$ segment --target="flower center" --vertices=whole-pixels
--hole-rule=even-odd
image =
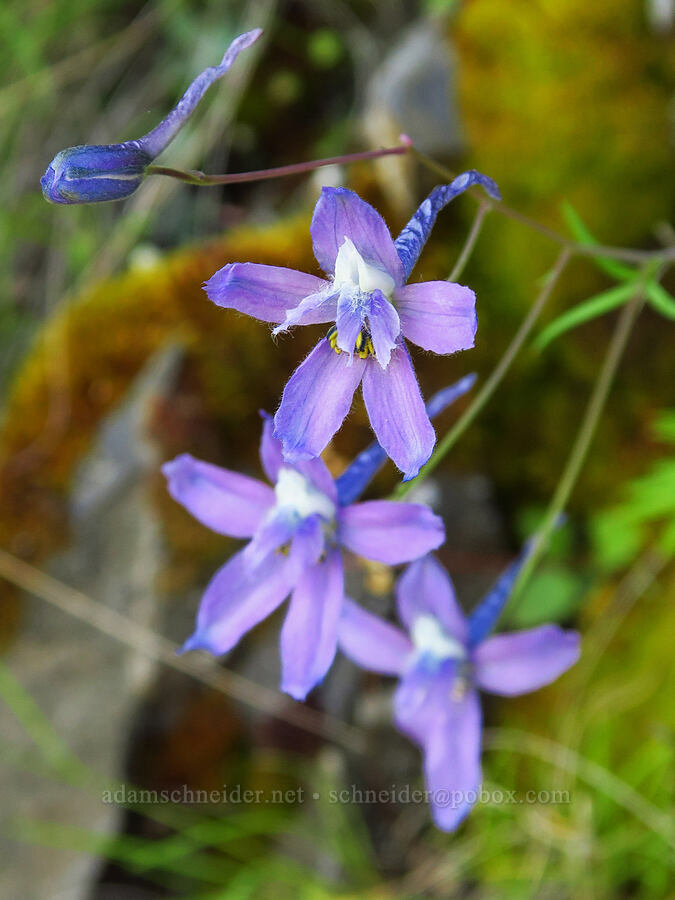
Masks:
[[[375,353],[371,336],[368,330],[364,327],[359,332],[356,338],[354,351],[362,360],[370,356],[375,357]],[[344,351],[337,345],[338,335],[337,325],[333,325],[328,331],[326,336],[333,350],[338,354]]]
[[[328,522],[333,521],[335,517],[335,505],[328,496],[319,490],[306,478],[296,470],[283,466],[279,471],[277,482],[275,486],[276,508],[295,514],[302,520],[316,514]]]
[[[339,249],[335,261],[334,284],[337,289],[347,285],[354,288],[360,293],[369,294],[376,290],[380,290],[387,298],[391,295],[395,287],[394,281],[388,273],[366,262],[361,255],[350,238],[345,236],[343,243]]]
[[[430,615],[421,615],[414,620],[411,631],[412,641],[418,656],[429,656],[439,662],[449,659],[465,660],[468,656],[465,647],[456,639],[445,632],[436,618]]]

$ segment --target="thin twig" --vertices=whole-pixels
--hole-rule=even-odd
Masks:
[[[644,285],[640,285],[635,289],[642,292],[623,307],[620,316],[594,387],[583,419],[559,482],[547,510],[532,551],[522,568],[514,589],[513,596],[520,592],[528,580],[547,545],[547,541],[557,521],[564,510],[579,476],[596,430],[621,358],[626,347],[631,330],[644,302]]]
[[[569,248],[563,247],[560,252],[555,264],[540,292],[510,344],[492,373],[467,409],[442,439],[429,460],[415,479],[401,485],[392,493],[392,499],[400,500],[415,486],[420,484],[436,467],[477,416],[497,388],[530,333],[546,304],[572,253]]]
[[[484,195],[473,190],[466,191],[475,199],[501,214],[518,222],[579,255],[594,257],[608,257],[634,263],[644,263],[651,260],[657,260],[666,262],[675,260],[675,246],[651,251],[594,244],[588,245],[572,240],[522,213],[500,202],[484,198]],[[422,165],[449,181],[455,177],[456,173],[422,153],[414,147],[410,147],[410,152]]]
[[[473,251],[481,230],[485,217],[492,207],[484,199],[480,204],[476,213],[473,223],[459,257],[447,280],[454,283],[460,276]]]
[[[196,170],[180,170],[168,167],[151,165],[145,170],[147,175],[165,175],[194,185],[209,186],[265,180],[291,175],[300,174],[330,165],[342,165],[364,160],[370,160],[392,155],[402,155],[410,151],[410,146],[406,144],[395,147],[370,151],[365,151],[328,158],[293,164],[272,168],[239,173],[228,173],[220,175],[207,174]]]
[[[84,622],[148,657],[186,674],[208,686],[242,703],[306,731],[334,741],[355,752],[364,753],[364,738],[356,728],[336,718],[282,698],[278,692],[261,686],[234,672],[208,663],[202,655],[178,656],[179,647],[170,640],[82,593],[64,584],[5,551],[0,550],[0,577],[38,597],[77,619]]]

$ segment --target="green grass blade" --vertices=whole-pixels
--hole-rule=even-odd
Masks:
[[[654,309],[668,318],[675,320],[675,300],[666,289],[656,282],[650,282],[646,287],[647,300]]]
[[[566,201],[562,205],[562,213],[567,225],[576,241],[587,246],[597,246],[598,242],[589,230],[570,203]],[[635,273],[634,268],[607,257],[594,257],[593,262],[604,272],[617,280],[622,281],[633,279]]]
[[[636,285],[632,282],[610,289],[582,302],[557,318],[542,330],[532,345],[536,351],[541,351],[556,338],[565,332],[585,322],[598,317],[628,301],[636,293]]]

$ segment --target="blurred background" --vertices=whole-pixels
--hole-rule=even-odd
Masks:
[[[533,803],[480,803],[456,835],[435,831],[425,805],[406,801],[402,788],[422,788],[419,752],[390,728],[391,685],[340,660],[308,703],[315,716],[299,722],[294,702],[277,695],[279,614],[258,628],[225,661],[243,682],[202,667],[212,687],[157,660],[156,634],[180,644],[190,632],[202,588],[237,544],[207,531],[169,499],[158,468],[181,451],[258,476],[259,408],[274,409],[286,378],[321,331],[307,328],[273,343],[266,325],[210,306],[200,284],[228,260],[257,261],[316,271],[307,226],[321,183],[349,185],[377,205],[396,233],[438,179],[412,160],[398,158],[255,184],[199,189],[155,177],[124,203],[58,208],[44,203],[38,180],[54,154],[65,146],[136,138],[155,126],[201,69],[217,62],[234,35],[260,25],[266,34],[209,93],[188,125],[159,161],[168,166],[236,172],[394,144],[403,130],[421,150],[456,171],[473,166],[497,179],[507,204],[569,237],[584,224],[600,243],[647,249],[673,245],[674,13],[673,0],[425,0],[5,0],[0,7],[0,548],[0,896],[15,900],[183,898],[661,898],[672,896],[673,702],[675,431],[672,322],[647,304],[637,322],[562,529],[529,584],[505,615],[504,627],[526,627],[552,620],[582,630],[583,660],[553,686],[519,700],[485,700],[484,784],[491,791],[535,792]],[[613,311],[580,325],[539,351],[529,342],[491,402],[419,493],[445,517],[449,540],[440,555],[470,609],[539,520],[557,483],[617,319]],[[485,382],[526,314],[559,250],[554,242],[495,212],[490,213],[462,278],[478,295],[479,329],[476,350],[449,358],[414,355],[425,396],[472,370]],[[466,195],[444,212],[415,273],[420,279],[447,278],[475,216],[476,200]],[[575,304],[617,286],[612,273],[575,257],[557,285],[539,329]],[[351,560],[350,592],[384,615],[391,613],[391,571]],[[372,439],[360,401],[326,457],[335,474]],[[142,803],[136,790],[221,791],[218,803]],[[385,802],[331,802],[331,791],[390,790]],[[20,591],[21,560],[54,578]],[[283,799],[244,804],[231,791],[237,787]],[[442,434],[469,402],[467,398],[436,421]],[[371,489],[380,496],[397,482],[390,466]],[[112,611],[139,623],[132,636]]]

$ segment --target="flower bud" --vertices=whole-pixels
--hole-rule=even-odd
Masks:
[[[173,139],[189,118],[209,87],[226,73],[241,52],[253,44],[263,34],[259,28],[238,36],[230,45],[220,64],[206,69],[196,77],[174,109],[151,131],[139,139],[111,145],[80,145],[60,151],[51,162],[41,180],[42,192],[47,201],[57,204],[77,204],[119,200],[130,196],[141,183],[149,165]]]
[[[130,141],[125,143],[110,145],[81,145],[62,150],[55,156],[41,180],[42,191],[45,199],[54,204],[78,204],[117,200],[125,198],[134,192],[142,182],[146,168],[152,160],[151,156],[138,146],[138,142]]]

